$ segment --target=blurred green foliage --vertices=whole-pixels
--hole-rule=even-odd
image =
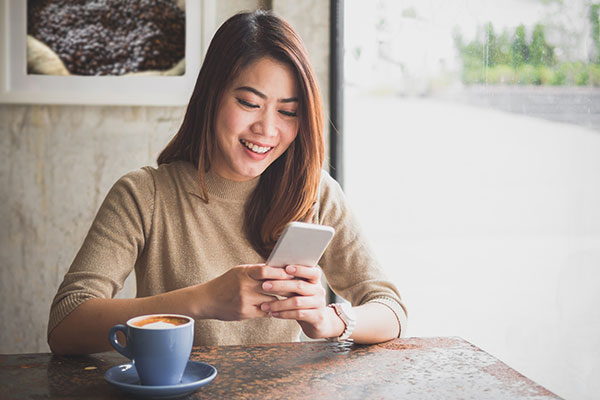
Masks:
[[[592,28],[592,36],[596,52],[596,61],[595,59],[596,64],[600,64],[600,3],[598,4],[590,4],[590,13],[589,15]]]
[[[600,24],[599,19],[600,5],[590,5],[590,17],[592,24],[592,34],[597,55],[591,63],[573,62],[564,62],[558,63],[555,54],[555,48],[546,41],[543,24],[534,25],[529,41],[525,25],[519,25],[511,35],[506,30],[499,35],[495,32],[492,23],[488,23],[480,29],[476,39],[468,43],[464,42],[460,34],[456,31],[454,39],[463,63],[462,81],[467,84],[495,84],[596,86],[600,86]]]

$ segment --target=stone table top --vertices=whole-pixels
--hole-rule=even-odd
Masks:
[[[557,399],[558,397],[479,348],[459,337],[398,339],[377,345],[352,345],[319,341],[242,346],[194,347],[191,359],[211,364],[217,368],[219,374],[211,383],[198,389],[186,398],[214,399],[464,399]],[[109,368],[129,361],[114,351],[86,356],[57,356],[49,353],[0,355],[0,399],[74,398],[105,399],[129,397],[104,380],[104,374]]]

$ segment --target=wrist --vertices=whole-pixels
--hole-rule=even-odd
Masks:
[[[210,294],[210,288],[207,283],[197,285],[187,288],[188,292],[185,300],[185,304],[188,304],[191,312],[195,319],[213,319],[214,315],[214,308],[211,301],[213,298]]]
[[[330,307],[342,322],[344,324],[344,328],[341,334],[333,337],[329,337],[328,340],[340,342],[345,341],[352,341],[351,337],[353,333],[356,326],[357,317],[356,313],[351,304],[345,303],[335,303],[327,305],[329,309]]]
[[[346,327],[345,323],[335,311],[332,307],[328,306],[327,305],[326,310],[329,316],[329,320],[331,321],[330,325],[330,329],[328,333],[324,338],[329,338],[338,337],[342,335]]]

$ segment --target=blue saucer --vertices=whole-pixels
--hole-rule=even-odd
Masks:
[[[141,385],[137,372],[134,365],[130,363],[119,365],[111,368],[106,372],[104,376],[107,381],[113,385],[126,392],[139,396],[151,398],[172,398],[186,395],[209,383],[216,377],[217,373],[216,368],[209,364],[195,361],[188,361],[182,380],[179,384],[164,386],[147,386]]]

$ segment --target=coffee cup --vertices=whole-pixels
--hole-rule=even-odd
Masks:
[[[194,332],[194,320],[188,316],[173,314],[156,314],[135,317],[127,321],[126,325],[119,324],[112,327],[109,332],[109,342],[120,353],[131,360],[136,369],[142,385],[155,386],[162,386],[179,384],[181,380],[191,354]],[[117,339],[117,334],[120,330],[126,337],[126,345],[122,346]]]

